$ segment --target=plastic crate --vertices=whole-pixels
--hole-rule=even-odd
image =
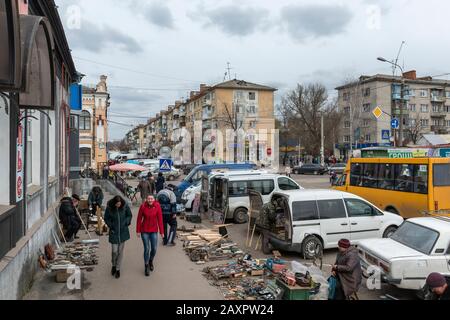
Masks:
[[[289,286],[278,279],[277,280],[277,285],[283,290],[284,290],[283,300],[295,301],[298,300],[309,300],[311,293],[312,288],[292,287]]]

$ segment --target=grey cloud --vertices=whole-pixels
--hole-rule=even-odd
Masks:
[[[258,29],[265,29],[267,26],[267,21],[268,11],[264,9],[258,8],[231,6],[225,6],[219,8],[208,10],[200,9],[204,12],[200,12],[197,14],[190,14],[191,19],[203,17],[206,19],[205,26],[216,26],[224,32],[230,35],[237,36],[244,36],[252,34]]]
[[[99,52],[104,50],[108,46],[112,46],[117,48],[120,50],[131,53],[139,53],[143,51],[143,49],[139,43],[135,39],[130,36],[125,34],[118,30],[109,26],[105,26],[101,27],[93,24],[87,21],[83,20],[80,29],[67,29],[68,38],[72,47],[86,50],[94,52]]]
[[[149,22],[162,28],[166,28],[171,29],[175,26],[174,25],[172,13],[168,7],[166,5],[162,4],[153,4],[147,9],[145,17]]]
[[[294,39],[301,41],[312,38],[314,39],[336,35],[344,32],[346,27],[352,19],[353,14],[347,7],[334,5],[310,5],[306,6],[287,6],[282,9],[281,12],[282,23],[286,26],[289,33]]]

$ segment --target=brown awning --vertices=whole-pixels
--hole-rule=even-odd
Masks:
[[[55,81],[54,77],[53,52],[54,47],[51,26],[46,18],[36,16],[20,15],[20,22],[22,82],[19,100],[20,107],[24,109],[35,109],[54,110]]]

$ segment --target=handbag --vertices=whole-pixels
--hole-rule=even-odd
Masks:
[[[332,276],[329,278],[328,279],[328,283],[329,287],[328,292],[328,299],[330,300],[334,300],[336,295],[337,280],[336,277]]]

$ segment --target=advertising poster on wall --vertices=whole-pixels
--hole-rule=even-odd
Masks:
[[[17,144],[16,167],[16,202],[19,202],[23,200],[24,186],[23,188],[24,180],[24,119],[18,125],[17,140]],[[25,112],[20,112],[20,119],[23,119],[25,116]]]

